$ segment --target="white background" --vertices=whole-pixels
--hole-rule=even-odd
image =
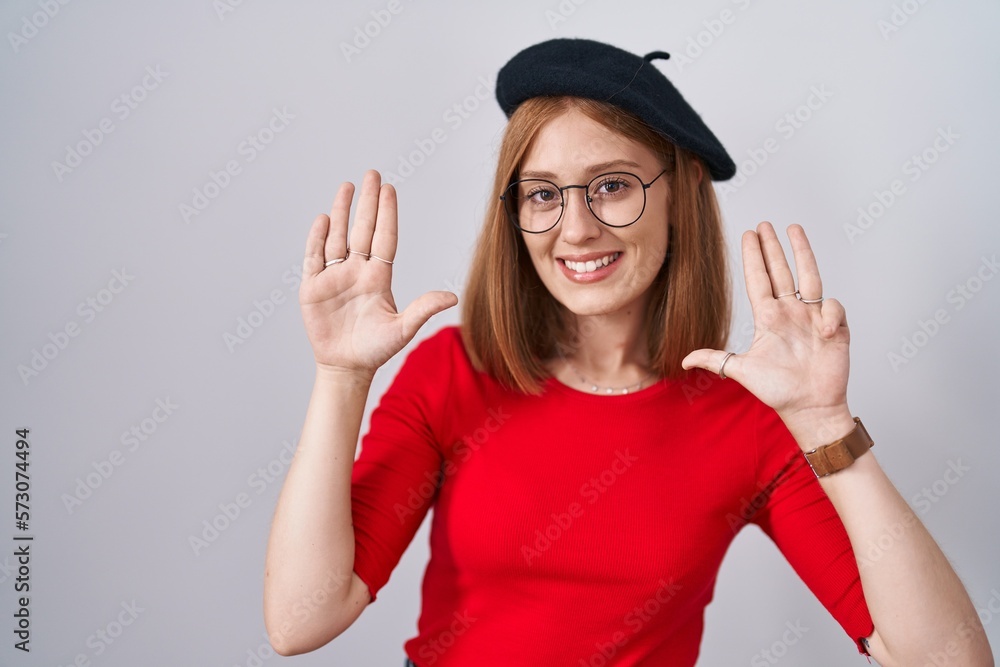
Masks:
[[[980,609],[993,645],[1000,643],[1000,534],[996,512],[998,399],[996,347],[1000,285],[991,266],[1000,248],[995,206],[1000,5],[988,1],[795,3],[778,1],[477,3],[401,1],[394,15],[383,0],[350,3],[246,0],[229,12],[209,0],[151,3],[34,1],[1,5],[2,154],[0,419],[0,540],[13,545],[14,428],[31,428],[32,638],[30,657],[13,650],[13,546],[0,548],[0,663],[65,666],[82,654],[95,665],[253,665],[259,651],[265,665],[402,665],[402,643],[415,634],[429,525],[426,521],[378,600],[347,633],[313,654],[286,660],[265,648],[261,603],[265,539],[285,468],[278,455],[298,438],[312,384],[313,360],[301,323],[293,270],[299,266],[309,225],[345,179],[358,182],[367,167],[393,173],[439,127],[447,138],[397,185],[401,215],[394,292],[401,308],[428,289],[461,291],[488,194],[504,119],[492,96],[495,73],[520,48],[553,37],[590,37],[639,53],[666,49],[674,58],[657,62],[742,166],[743,186],[719,193],[730,243],[738,315],[729,348],[746,349],[750,322],[737,251],[739,234],[761,220],[805,226],[818,256],[826,294],[845,303],[852,331],[851,406],[872,432],[880,462],[940,543]],[[782,647],[781,665],[867,664],[762,533],[752,528],[737,538],[722,568],[702,645],[702,665],[757,664],[792,622],[809,629],[794,645]],[[189,540],[242,492],[251,500],[224,532],[196,554]],[[187,221],[181,211],[231,159],[241,170]],[[112,129],[69,172],[55,166],[106,118]],[[91,638],[132,601],[143,611],[110,645]],[[245,342],[227,345],[226,338],[275,290],[279,298]],[[276,109],[292,116],[251,161],[241,144],[268,126]],[[377,374],[368,408],[372,408],[405,356],[406,349]],[[120,437],[143,422],[155,429],[132,451]],[[454,308],[430,321],[417,340],[459,320]],[[89,476],[101,484],[77,505],[65,502]],[[761,166],[745,162],[771,138],[778,147]],[[178,406],[161,424],[151,420],[158,398]],[[904,190],[879,212],[878,198],[897,178]],[[859,207],[882,213],[852,237]],[[121,456],[108,479],[92,475],[117,449]],[[790,134],[778,121],[797,112],[805,120]],[[279,474],[270,483],[251,476],[271,462]],[[927,150],[934,163],[914,173],[912,157]],[[823,103],[804,108],[814,87],[830,93]],[[935,137],[950,130],[954,140],[934,150]],[[133,277],[123,289],[111,280],[121,270]],[[85,306],[87,299],[105,299],[100,313]],[[37,351],[37,374],[22,376]],[[464,104],[467,118],[447,113]],[[58,336],[75,323],[77,336]]]

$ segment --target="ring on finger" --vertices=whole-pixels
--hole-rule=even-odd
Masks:
[[[779,299],[783,297],[789,296],[793,296],[800,297],[800,293],[797,289],[793,291],[781,294],[775,296],[775,299]]]
[[[387,260],[376,256],[372,254],[371,256],[370,254],[370,259],[374,259],[391,265],[393,264],[393,261]]]
[[[358,254],[364,256],[366,259],[370,257],[370,254],[359,251],[348,249],[348,254]]]
[[[346,256],[342,258],[338,258],[325,262],[324,267],[325,268],[330,266],[336,264],[346,261],[348,257]]]
[[[729,358],[735,354],[734,352],[728,352],[721,363],[720,368],[718,374],[721,379],[728,379],[724,372],[724,368]]]
[[[800,297],[800,302],[810,304],[815,303],[819,303],[823,302],[824,298],[823,296],[818,297],[820,298],[814,299],[805,299]]]

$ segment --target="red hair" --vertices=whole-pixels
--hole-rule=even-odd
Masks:
[[[490,204],[477,244],[461,310],[463,343],[475,367],[491,375],[504,386],[537,395],[541,393],[541,382],[550,375],[542,363],[556,354],[557,344],[566,348],[579,332],[572,330],[566,309],[549,293],[536,272],[520,232],[509,223],[499,198],[516,177],[527,148],[543,125],[573,107],[613,131],[648,146],[667,170],[670,230],[668,260],[660,265],[650,286],[651,296],[644,319],[651,367],[665,377],[676,378],[684,374],[680,361],[691,351],[701,348],[723,349],[729,332],[731,315],[731,290],[720,211],[706,165],[696,155],[673,144],[632,114],[605,102],[573,97],[536,97],[523,102],[510,118],[502,140]]]

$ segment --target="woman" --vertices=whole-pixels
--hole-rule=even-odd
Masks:
[[[862,651],[885,665],[993,665],[988,643],[972,602],[943,554],[881,470],[846,402],[849,333],[842,305],[824,297],[816,263],[801,226],[787,228],[797,268],[793,277],[774,229],[766,221],[742,236],[744,271],[756,332],[748,352],[725,353],[730,312],[722,230],[711,181],[732,177],[734,165],[715,137],[650,61],[666,54],[638,56],[589,40],[552,40],[521,52],[499,72],[496,95],[509,120],[500,153],[493,198],[472,264],[459,327],[444,327],[414,348],[376,409],[356,463],[353,456],[374,372],[406,345],[430,317],[458,303],[451,292],[428,292],[399,314],[389,290],[397,227],[395,192],[373,172],[366,174],[348,241],[352,184],[340,187],[329,216],[318,216],[308,236],[300,304],[318,368],[299,448],[279,498],[267,554],[264,615],[273,646],[284,656],[314,650],[343,632],[377,596],[431,506],[435,506],[418,636],[406,641],[407,665],[693,665],[697,657],[704,615],[722,558],[738,530],[753,522],[765,531]],[[893,543],[873,556],[869,548],[888,534]]]

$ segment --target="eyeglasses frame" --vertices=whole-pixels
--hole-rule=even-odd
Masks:
[[[515,228],[526,233],[535,234],[545,233],[555,228],[559,223],[565,211],[565,206],[567,202],[567,198],[564,193],[567,189],[583,189],[587,208],[598,222],[606,226],[617,229],[627,227],[638,222],[644,212],[647,199],[645,191],[669,169],[664,168],[655,178],[644,184],[640,176],[631,172],[621,171],[605,172],[594,177],[586,185],[579,185],[573,184],[560,187],[555,183],[547,179],[535,178],[519,179],[509,184],[499,199],[505,202],[503,207],[508,219]],[[643,206],[635,220],[623,225],[613,225],[602,220],[591,208],[592,198],[589,194],[589,186],[599,179],[613,174],[621,174],[635,177],[642,187],[644,201]],[[524,181],[538,181],[550,184],[559,192],[561,201],[559,215],[555,222],[548,229],[537,231],[531,231],[523,228],[515,221],[506,205],[506,195],[513,186]]]

